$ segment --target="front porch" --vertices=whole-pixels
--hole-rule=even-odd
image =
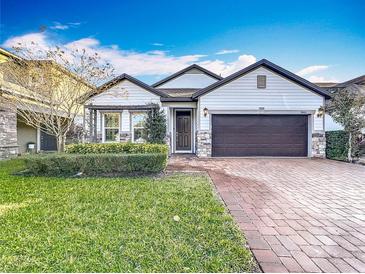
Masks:
[[[138,143],[144,142],[142,135],[143,127],[142,123],[147,112],[149,110],[157,106],[153,104],[148,104],[144,105],[107,105],[85,105],[83,122],[85,135],[84,136],[84,142],[97,143],[129,142]]]
[[[84,142],[97,143],[129,142],[136,143],[144,142],[142,131],[143,131],[143,120],[148,111],[155,107],[157,104],[135,105],[134,106],[128,105],[91,105],[85,105],[84,118]],[[197,102],[163,102],[160,106],[166,115],[166,142],[169,146],[170,150],[170,154],[196,154],[197,126]]]

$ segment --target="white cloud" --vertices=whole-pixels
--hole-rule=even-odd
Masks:
[[[312,65],[314,66],[309,66],[304,68],[301,70],[297,72],[297,75],[301,76],[301,77],[309,75],[315,72],[326,70],[330,67],[327,65]]]
[[[72,28],[76,28],[80,26],[81,24],[81,22],[71,22],[63,24],[59,22],[55,21],[54,23],[53,21],[53,25],[49,27],[50,29],[57,30],[66,30],[70,28],[70,27]]]
[[[339,82],[339,80],[335,78],[328,78],[321,76],[311,75],[313,76],[308,77],[307,80],[311,81],[309,82],[318,83],[324,83],[328,82],[337,83]]]
[[[10,48],[18,46],[21,44],[24,47],[32,47],[37,46],[38,49],[47,48],[50,44],[50,43],[47,39],[46,34],[42,32],[43,33],[29,33],[21,36],[17,36],[11,37],[5,41],[2,45],[2,46],[6,48]]]
[[[68,25],[75,27],[77,27],[81,25],[83,23],[79,22],[69,22]]]
[[[51,29],[61,30],[65,30],[69,28],[69,26],[64,24],[62,24],[58,22],[54,22],[54,25],[50,26]]]
[[[297,75],[304,77],[309,81],[314,82],[312,83],[335,82],[333,83],[339,82],[339,80],[335,78],[330,78],[323,76],[321,76],[314,73],[327,70],[330,66],[326,65],[311,65],[313,66],[308,66],[297,72]]]
[[[217,55],[221,55],[234,53],[238,53],[240,51],[237,49],[224,49],[222,50],[221,50],[215,53]]]
[[[113,65],[117,74],[126,73],[130,74],[134,76],[151,75],[160,76],[170,74],[182,69],[194,63],[196,63],[218,74],[226,76],[251,64],[256,62],[256,57],[252,55],[240,55],[237,60],[230,62],[226,62],[218,59],[212,60],[202,60],[202,58],[208,56],[201,54],[195,54],[175,56],[166,51],[158,50],[143,52],[139,52],[131,50],[125,50],[120,48],[116,45],[105,46],[101,45],[100,41],[94,38],[87,37],[57,46],[63,47],[66,50],[84,49],[91,52],[97,52],[99,56]],[[15,46],[20,42],[24,46],[40,49],[47,49],[47,47],[56,45],[49,37],[47,32],[41,33],[32,33],[20,36],[12,37],[7,40],[3,43],[3,47],[10,48]]]
[[[81,49],[85,48],[86,49],[95,47],[99,46],[100,42],[96,39],[92,38],[84,38],[66,44],[64,45],[66,48],[73,49]]]
[[[199,64],[208,69],[214,72],[223,76],[227,76],[254,63],[257,61],[255,56],[251,55],[247,55],[245,54],[239,56],[238,59],[232,62],[225,62],[221,60],[205,61],[199,63]]]
[[[162,43],[152,43],[153,46],[164,46],[164,44]]]

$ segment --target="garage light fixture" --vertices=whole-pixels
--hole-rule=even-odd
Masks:
[[[204,117],[206,117],[208,114],[208,109],[205,107],[203,110]]]

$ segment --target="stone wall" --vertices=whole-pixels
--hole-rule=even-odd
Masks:
[[[312,136],[312,157],[319,158],[325,158],[326,156],[326,151],[325,153],[326,145],[326,140],[324,131],[319,133],[313,133]]]
[[[211,131],[205,131],[199,130],[201,131],[197,131],[196,135],[196,153],[198,157],[211,157],[212,149],[212,144]]]
[[[6,159],[4,158],[14,157],[18,155],[17,132],[17,118],[16,111],[8,108],[4,107],[4,105],[0,105],[0,159]]]
[[[211,157],[212,149],[212,143],[211,132],[209,131],[197,131],[196,142],[196,153],[198,157]],[[326,140],[324,131],[319,133],[313,133],[312,136],[312,157],[319,158],[325,158]]]

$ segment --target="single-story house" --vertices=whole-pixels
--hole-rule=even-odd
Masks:
[[[225,78],[194,64],[152,85],[144,83],[125,73],[103,85],[97,91],[89,96],[85,104],[85,128],[89,133],[88,140],[92,142],[142,142],[143,120],[147,110],[155,104],[159,104],[165,111],[167,118],[167,140],[171,153],[194,153],[201,157],[279,156],[284,157],[325,157],[325,134],[324,116],[319,114],[319,109],[325,104],[325,100],[330,98],[330,94],[316,85],[290,72],[267,60],[263,59]]]

